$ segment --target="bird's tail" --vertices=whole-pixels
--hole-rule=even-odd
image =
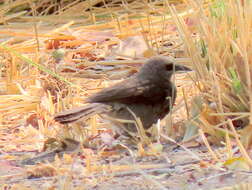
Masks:
[[[77,121],[77,120],[82,119],[86,120],[87,119],[94,115],[104,113],[110,111],[111,107],[111,106],[103,104],[97,103],[92,103],[87,105],[75,108],[65,111],[59,113],[54,116],[54,120],[60,123],[65,124]]]

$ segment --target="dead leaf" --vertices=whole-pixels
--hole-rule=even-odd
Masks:
[[[232,158],[228,160],[224,163],[224,167],[225,166],[230,169],[238,171],[250,171],[250,167],[249,165],[244,158],[240,157],[236,158]]]
[[[44,164],[39,164],[32,168],[27,171],[28,180],[29,179],[45,177],[51,177],[57,175],[57,171],[52,165]]]
[[[135,58],[139,58],[147,56],[153,55],[150,51],[143,37],[141,36],[131,36],[133,37],[129,37],[122,41],[121,41],[119,45],[112,53],[113,54],[117,56],[122,56]]]
[[[111,146],[115,140],[114,138],[111,134],[107,133],[101,133],[100,135],[102,142],[106,145]]]

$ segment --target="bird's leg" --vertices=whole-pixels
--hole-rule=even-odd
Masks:
[[[131,132],[133,131],[128,130],[127,125],[128,124],[135,124],[135,121],[131,120],[120,119],[113,117],[111,117],[107,115],[102,115],[101,117],[104,119],[109,120],[112,125],[112,127],[117,134],[121,136],[121,135],[124,136],[131,137],[135,137],[135,133]]]

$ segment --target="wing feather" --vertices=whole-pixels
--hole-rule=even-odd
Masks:
[[[131,78],[126,80],[125,80],[115,85],[108,88],[106,88],[95,94],[89,98],[88,98],[87,102],[94,103],[94,102],[101,103],[111,102],[115,101],[120,102],[125,102],[130,101],[129,98],[132,101],[138,97],[143,95],[144,94],[148,94],[147,91],[149,91],[152,86],[152,85],[149,84],[149,81],[140,81],[136,78]]]

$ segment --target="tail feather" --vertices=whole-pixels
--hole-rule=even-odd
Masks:
[[[59,113],[54,116],[54,120],[60,123],[64,124],[74,122],[80,119],[86,120],[87,119],[94,115],[103,113],[107,112],[111,110],[111,106],[103,104],[97,103],[93,103],[80,107],[75,108],[65,111]]]

